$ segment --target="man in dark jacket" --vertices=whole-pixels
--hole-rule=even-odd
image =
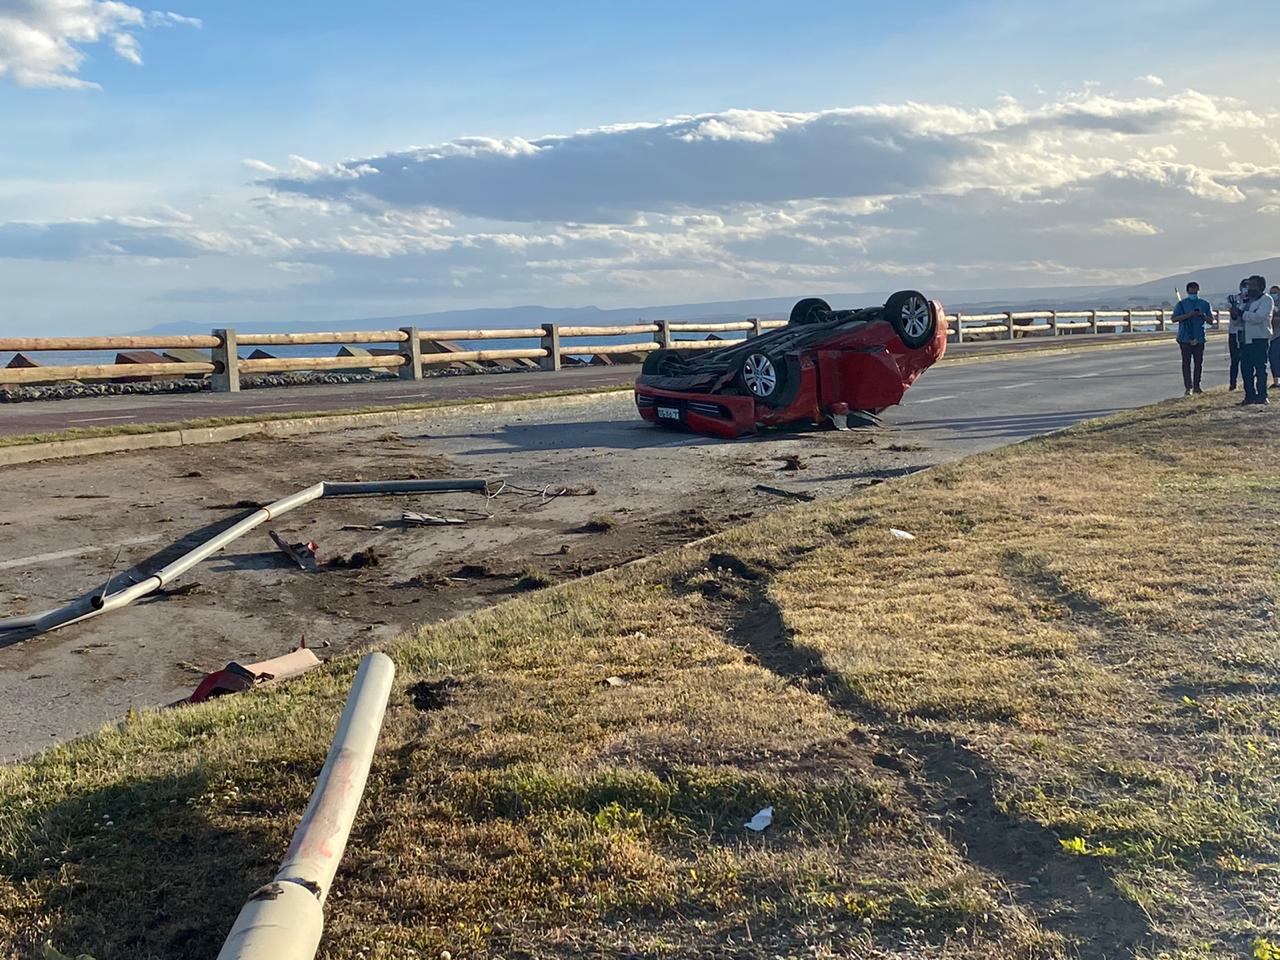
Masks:
[[[1186,285],[1186,296],[1175,306],[1172,317],[1179,322],[1176,339],[1180,347],[1182,359],[1182,372],[1185,396],[1202,393],[1201,378],[1206,337],[1205,327],[1206,321],[1212,321],[1212,310],[1208,302],[1199,297],[1199,284],[1193,281]]]

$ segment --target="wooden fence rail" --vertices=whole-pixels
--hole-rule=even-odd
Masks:
[[[302,371],[384,372],[405,379],[420,379],[426,370],[452,364],[480,367],[516,363],[551,371],[572,363],[608,363],[614,357],[637,359],[658,348],[712,349],[735,341],[718,338],[725,334],[752,336],[787,325],[784,319],[749,318],[730,322],[668,321],[644,322],[617,326],[548,324],[518,328],[423,330],[410,326],[392,330],[237,334],[234,329],[220,329],[206,335],[34,338],[0,338],[0,352],[19,354],[8,369],[0,369],[0,386],[58,382],[173,377],[211,377],[214,391],[238,391],[241,376]],[[947,315],[951,341],[960,343],[973,338],[1052,337],[1080,332],[1113,333],[1148,328],[1166,331],[1172,319],[1165,310],[1045,310],[972,314],[956,313]],[[115,363],[40,366],[24,354],[53,351],[118,351]],[[300,346],[342,345],[343,353],[335,357],[240,357],[240,347]],[[479,349],[466,345],[486,341],[532,341],[526,346]],[[385,345],[389,349],[366,351],[359,344]],[[125,351],[175,351],[164,354],[129,354]],[[680,338],[690,334],[710,334],[709,339]],[[629,338],[622,342],[597,342],[609,338]],[[595,338],[581,345],[570,341]]]

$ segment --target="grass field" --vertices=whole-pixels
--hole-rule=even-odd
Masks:
[[[1280,956],[1280,632],[1277,628],[1280,427],[1270,410],[1230,408],[1224,395],[1148,408],[829,501],[800,506],[638,566],[527,595],[467,618],[426,626],[389,649],[401,670],[365,802],[330,904],[323,958],[597,957],[1192,958]],[[0,954],[35,957],[43,941],[102,960],[212,957],[247,893],[272,875],[321,765],[355,662],[340,661],[302,682],[174,713],[148,714],[0,773]],[[756,835],[742,824],[766,804],[775,807],[775,825]]]

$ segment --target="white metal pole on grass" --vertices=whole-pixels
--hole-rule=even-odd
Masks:
[[[273,882],[255,891],[240,912],[216,960],[313,960],[323,932],[323,905],[339,865],[363,793],[390,692],[395,670],[392,660],[383,653],[368,654],[360,664],[336,734],[308,806]]]

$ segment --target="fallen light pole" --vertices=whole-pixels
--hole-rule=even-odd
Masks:
[[[57,609],[0,620],[0,644],[6,640],[6,634],[32,636],[120,608],[162,588],[203,560],[263,523],[276,518],[297,507],[321,498],[421,493],[464,492],[489,493],[488,481],[477,479],[457,480],[405,480],[374,482],[320,482],[258,509],[227,529],[179,557],[146,578],[120,591],[108,594],[109,583],[99,590]]]
[[[240,912],[216,960],[313,960],[323,933],[323,906],[339,865],[364,790],[396,667],[387,655],[375,652],[362,659],[326,760],[309,803],[281,865],[272,882],[254,892]]]

